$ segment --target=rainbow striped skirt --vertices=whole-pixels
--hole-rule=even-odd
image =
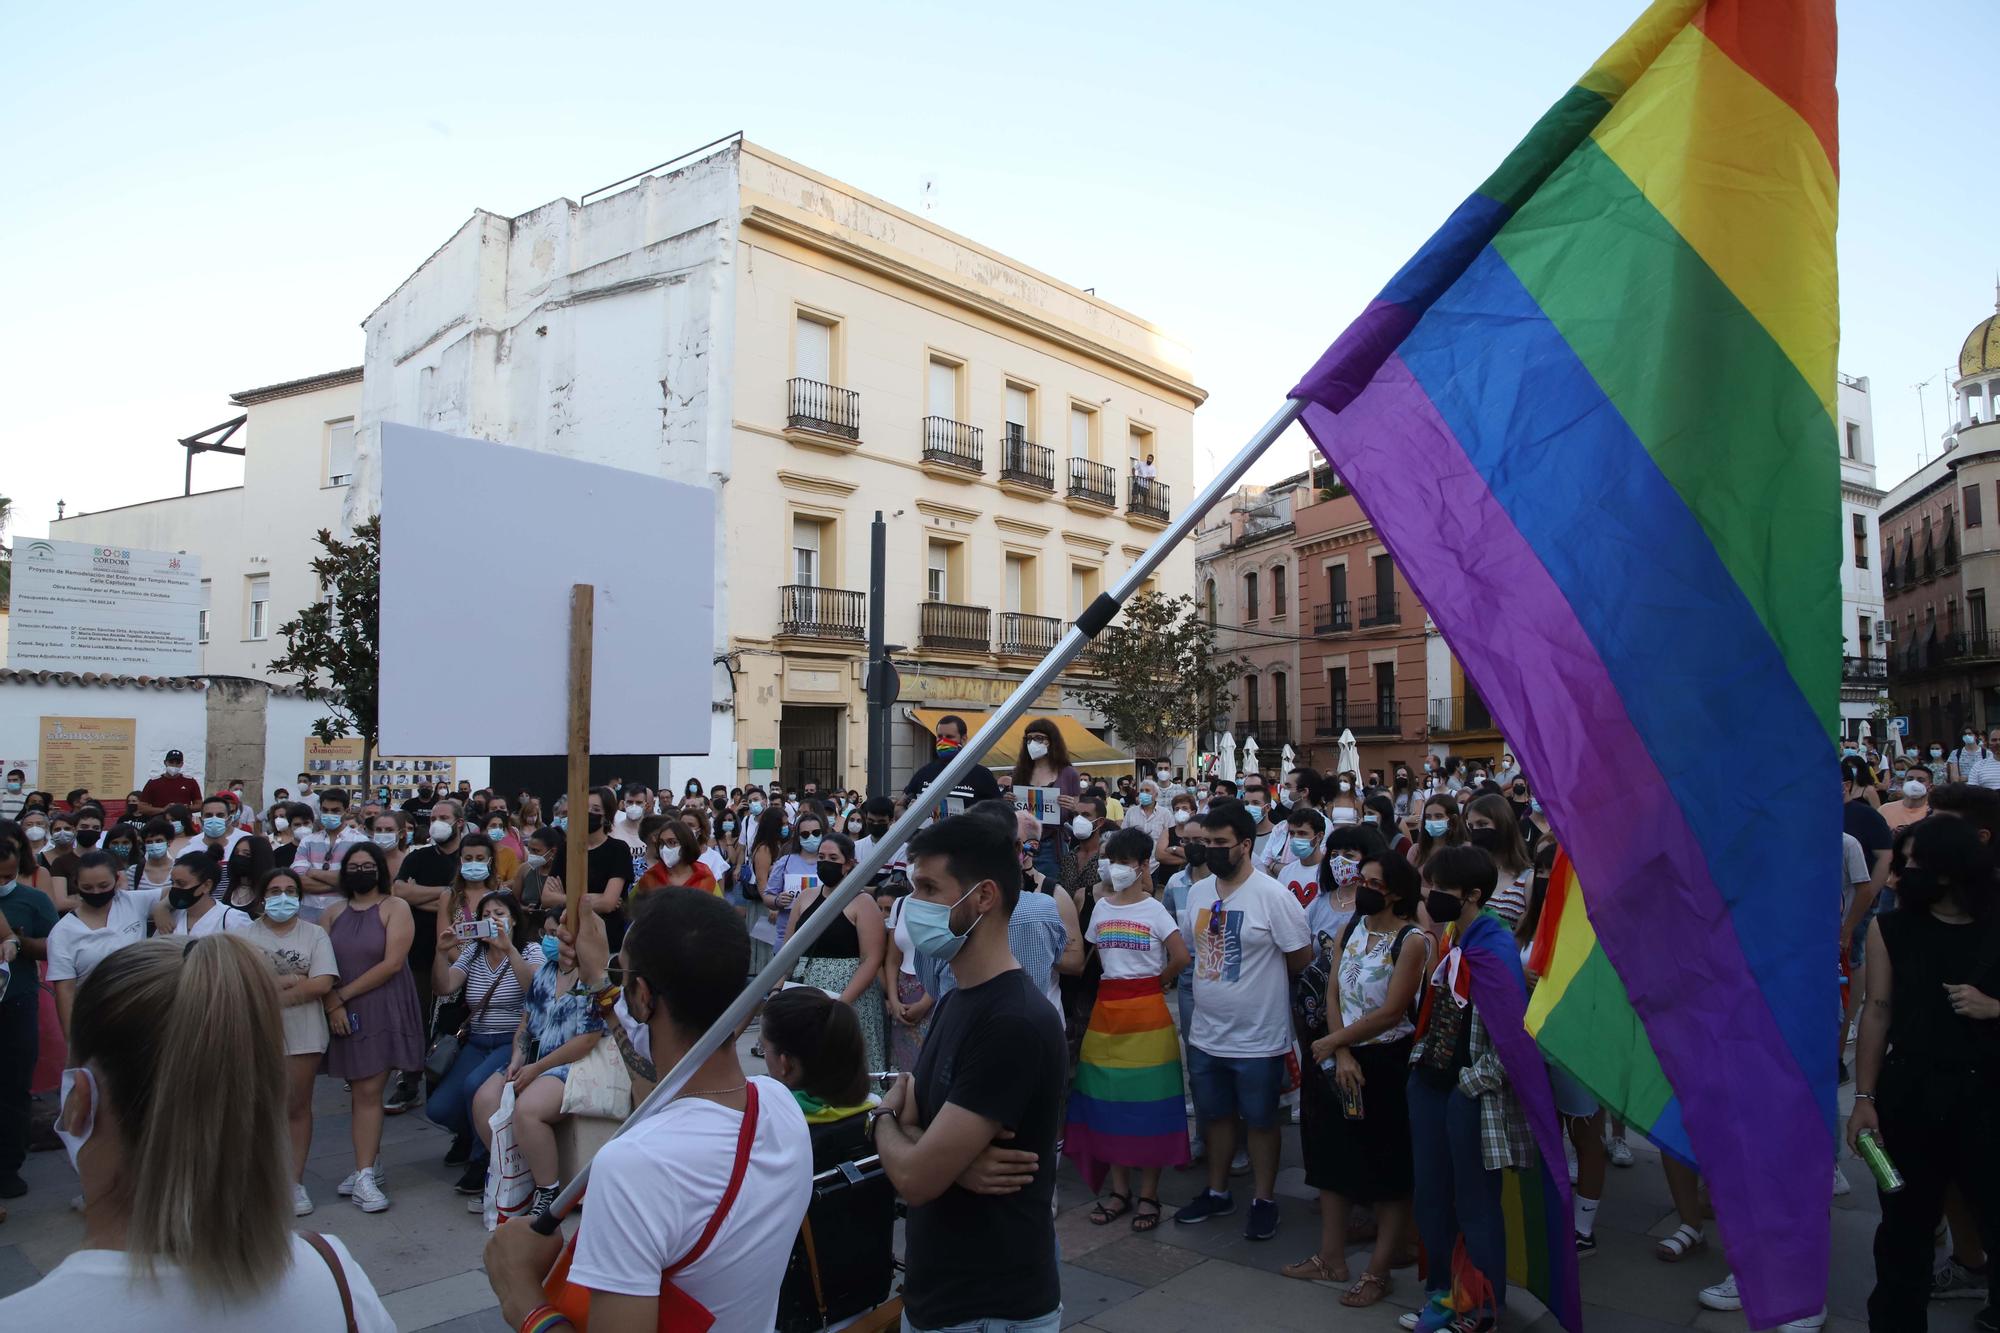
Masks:
[[[1180,1165],[1189,1159],[1180,1047],[1158,978],[1102,979],[1084,1040],[1067,1108],[1064,1149],[1093,1191],[1100,1189],[1109,1166],[1144,1168]]]

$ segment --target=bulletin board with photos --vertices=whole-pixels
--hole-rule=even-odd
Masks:
[[[309,776],[314,787],[332,786],[375,793],[387,787],[393,804],[415,797],[419,785],[456,785],[456,760],[452,757],[424,756],[420,757],[377,755],[372,760],[372,781],[363,781],[364,744],[358,737],[329,741],[307,738],[301,770]]]

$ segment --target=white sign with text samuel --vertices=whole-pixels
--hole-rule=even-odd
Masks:
[[[200,673],[202,662],[198,639],[201,602],[199,558],[191,555],[46,539],[23,539],[17,542],[13,566],[7,664],[14,669],[176,676]]]

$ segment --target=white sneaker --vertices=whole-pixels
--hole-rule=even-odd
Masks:
[[[364,1212],[373,1213],[385,1211],[391,1202],[381,1188],[374,1169],[368,1168],[357,1172],[350,1197],[352,1202]]]
[[[1804,1333],[1811,1330],[1821,1330],[1827,1321],[1827,1313],[1824,1307],[1820,1313],[1802,1319],[1788,1322],[1780,1326],[1779,1333]]]
[[[1631,1168],[1635,1163],[1635,1156],[1623,1137],[1615,1137],[1610,1140],[1607,1150],[1610,1162],[1619,1168]]]
[[[482,1214],[484,1210],[484,1199],[483,1194],[469,1197],[467,1201],[467,1212],[475,1214]]]
[[[360,1173],[356,1171],[348,1174],[337,1186],[337,1194],[341,1197],[349,1197],[353,1194],[354,1188]]]
[[[1852,1192],[1852,1187],[1839,1164],[1835,1164],[1833,1171],[1832,1194],[1836,1198],[1848,1195]]]
[[[302,1184],[295,1184],[293,1196],[294,1216],[305,1216],[311,1214],[314,1210],[314,1204],[308,1192]]]
[[[1399,1317],[1398,1322],[1398,1327],[1407,1330],[1412,1330],[1416,1328],[1420,1313],[1419,1311],[1410,1311]]]
[[[1701,1290],[1698,1297],[1700,1305],[1708,1309],[1722,1311],[1737,1311],[1743,1307],[1735,1276],[1732,1271],[1722,1281]]]
[[[1230,1175],[1239,1176],[1249,1174],[1251,1165],[1246,1148],[1238,1148],[1232,1160],[1230,1170]]]

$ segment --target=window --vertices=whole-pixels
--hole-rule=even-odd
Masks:
[[[1871,656],[1871,642],[1872,625],[1870,617],[1862,614],[1858,619],[1859,656],[1864,662]]]
[[[1284,616],[1287,610],[1288,589],[1286,579],[1286,570],[1283,565],[1272,567],[1270,582],[1272,612],[1273,616]]]
[[[1858,423],[1850,421],[1845,423],[1845,442],[1846,458],[1851,459],[1858,459],[1860,455],[1860,427]]]
[[[1395,665],[1392,661],[1375,665],[1378,726],[1393,732],[1398,729],[1398,720],[1396,694]]]
[[[352,419],[327,423],[326,486],[339,486],[347,484],[351,479],[355,465],[354,423]]]
[[[1093,602],[1099,593],[1101,572],[1098,568],[1090,566],[1072,565],[1070,584],[1070,618],[1075,619]]]
[[[1154,433],[1150,428],[1131,424],[1128,428],[1128,454],[1133,465],[1143,462],[1155,452]]]
[[[793,528],[794,564],[793,583],[804,586],[819,586],[824,523],[819,520],[795,516]]]
[[[1330,600],[1335,611],[1348,601],[1347,570],[1345,564],[1337,564],[1328,569],[1330,592]]]
[[[955,420],[960,420],[959,393],[961,367],[956,363],[933,357],[929,363],[929,415]]]
[[[1034,441],[1033,419],[1034,399],[1033,390],[1010,381],[1006,386],[1006,436],[1010,439],[1026,442]]]
[[[1968,529],[1982,525],[1982,497],[1977,483],[1962,487],[1963,516],[1963,526]],[[1858,531],[1862,515],[1856,514]]]
[[[1958,612],[1957,605],[1957,597],[1948,595],[1945,622],[1945,633],[1948,637],[1956,633]]]
[[[1247,721],[1254,730],[1261,717],[1261,709],[1259,685],[1257,675],[1247,673],[1244,679],[1244,697]]]
[[[929,539],[926,546],[926,598],[933,602],[963,602],[963,575],[962,570],[963,546],[958,542]]]
[[[1273,673],[1271,678],[1274,710],[1281,732],[1286,729],[1291,710],[1289,704],[1287,673],[1281,671]]]
[[[1347,727],[1348,692],[1347,669],[1343,667],[1327,669],[1327,683],[1329,702],[1329,724],[1324,730],[1326,734],[1336,734]]]
[[[1375,580],[1375,594],[1378,600],[1378,614],[1387,614],[1393,610],[1395,601],[1394,570],[1392,558],[1385,554],[1373,557],[1373,569]]]
[[[1258,576],[1255,570],[1244,574],[1244,611],[1243,615],[1245,620],[1256,620],[1259,615]]]
[[[1206,580],[1205,591],[1208,619],[1212,627],[1216,624],[1218,616],[1216,582],[1212,577]]]
[[[1089,408],[1072,404],[1070,412],[1070,457],[1088,459],[1095,457],[1096,412]]]
[[[269,635],[269,606],[270,596],[268,575],[257,575],[246,578],[248,603],[246,623],[246,638],[250,640],[265,640]]]
[[[211,618],[212,588],[210,580],[204,579],[200,581],[200,594],[201,600],[198,621],[198,643],[207,644],[210,640]]]
[[[1983,642],[1988,632],[1985,593],[1984,589],[1975,589],[1967,593],[1968,630],[1973,637]]]
[[[1855,567],[1859,569],[1865,569],[1869,567],[1867,521],[1865,514],[1856,511],[1852,516],[1853,555]],[[1976,500],[1976,487],[1967,487],[1968,492],[1972,492]]]
[[[796,345],[795,352],[797,377],[825,384],[832,384],[833,344],[833,325],[828,321],[801,313],[796,317]]]
[[[1009,554],[1005,557],[1004,586],[1004,609],[1008,612],[1033,614],[1038,602],[1037,594],[1036,563],[1033,556]]]

